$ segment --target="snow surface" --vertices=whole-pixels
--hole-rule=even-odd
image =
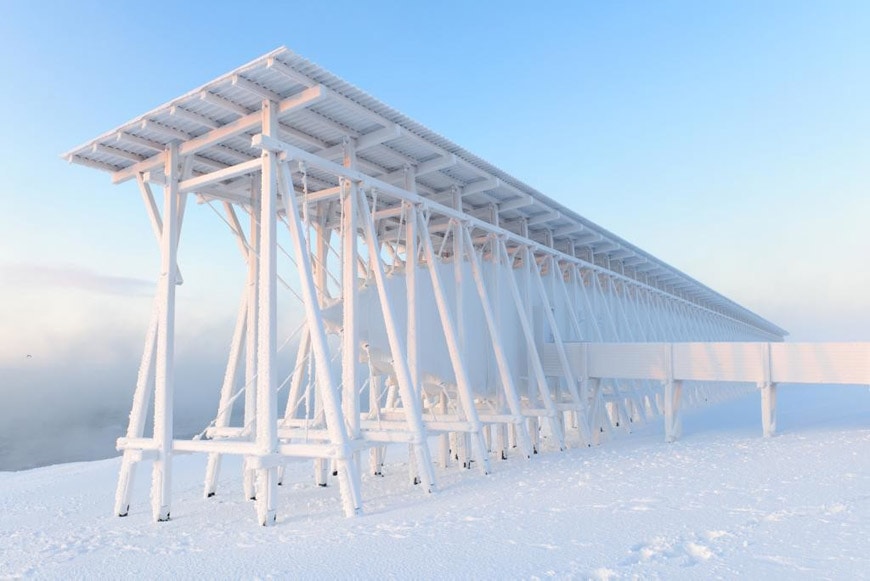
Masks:
[[[110,516],[119,459],[54,466],[0,475],[0,577],[79,578],[155,577],[212,578],[469,578],[714,579],[743,575],[753,579],[852,578],[870,576],[870,392],[865,388],[790,386],[779,388],[779,436],[762,439],[757,395],[686,415],[682,440],[664,445],[660,422],[641,427],[629,436],[619,436],[595,448],[543,453],[528,461],[515,457],[493,464],[494,473],[484,477],[478,470],[438,469],[440,491],[429,496],[407,483],[407,469],[397,448],[383,478],[367,476],[364,481],[366,514],[353,520],[342,517],[337,486],[315,487],[309,463],[293,465],[279,497],[279,522],[272,528],[257,527],[252,503],[242,499],[237,462],[226,461],[217,497],[201,499],[204,456],[186,456],[177,458],[171,522],[152,523],[147,499],[149,470],[139,470],[130,517]]]

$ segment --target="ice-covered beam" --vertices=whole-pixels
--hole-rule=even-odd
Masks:
[[[179,146],[179,155],[183,157],[197,153],[213,145],[255,129],[261,126],[261,113],[254,112],[193,139],[187,134],[161,125],[159,131],[169,132],[171,137],[184,140]],[[279,116],[295,110],[307,107],[317,102],[323,98],[324,90],[317,84],[285,99],[278,104],[278,112]],[[117,184],[134,178],[137,174],[156,169],[161,166],[162,154],[157,154],[152,157],[134,164],[131,166],[113,173],[112,181]],[[159,124],[146,120],[142,122],[143,128],[152,127]]]

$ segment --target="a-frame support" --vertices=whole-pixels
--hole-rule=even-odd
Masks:
[[[310,254],[304,236],[291,176],[287,161],[280,163],[279,185],[287,219],[286,223],[289,230],[301,282],[301,292],[315,360],[317,385],[321,393],[329,437],[336,449],[335,458],[344,511],[347,516],[358,514],[362,509],[359,468],[353,461],[351,445],[341,411],[340,396],[330,363],[329,350],[323,318],[317,297]]]

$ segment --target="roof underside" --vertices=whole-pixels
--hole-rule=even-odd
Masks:
[[[461,199],[463,211],[484,219],[497,211],[500,227],[517,232],[527,227],[528,237],[662,289],[774,335],[785,336],[787,332],[603,228],[582,217],[496,167],[386,105],[347,82],[285,48],[280,48],[64,154],[69,161],[110,172],[117,184],[147,171],[151,181],[161,181],[164,151],[170,143],[209,142],[192,156],[192,175],[205,174],[260,157],[261,149],[252,147],[251,136],[261,130],[259,122],[246,126],[245,119],[258,119],[264,98],[281,104],[280,139],[315,155],[340,161],[344,152],[343,141],[348,138],[355,139],[358,170],[386,182],[402,185],[406,166],[415,168],[417,193],[442,204]],[[310,193],[337,186],[336,177],[312,169],[308,172]],[[239,193],[240,185],[230,180],[210,187],[212,192],[231,197]]]

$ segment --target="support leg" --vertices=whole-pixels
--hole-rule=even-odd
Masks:
[[[232,409],[231,399],[236,381],[237,372],[240,361],[241,349],[246,331],[247,309],[247,292],[242,300],[237,319],[226,370],[220,394],[217,416],[215,422],[215,427],[225,427],[229,425]],[[220,468],[221,454],[212,452],[208,455],[208,459],[205,479],[204,494],[206,498],[214,496],[216,492],[216,486]]]
[[[438,436],[439,446],[439,455],[441,467],[446,469],[449,465],[451,446],[451,435],[446,433]],[[448,405],[448,398],[446,393],[442,392],[440,395],[439,404],[439,413],[446,416]]]
[[[764,437],[772,437],[776,431],[776,385],[771,383],[764,383],[759,386],[761,391],[762,415],[763,433]]]
[[[154,415],[154,439],[158,455],[153,464],[151,497],[152,513],[155,521],[167,521],[170,517],[173,426],[175,294],[177,263],[180,168],[177,145],[173,143],[166,150],[164,171],[168,181],[164,189],[164,220],[161,244],[162,251],[160,288],[161,304],[156,344]]]
[[[127,433],[127,437],[138,438],[144,434],[145,417],[151,398],[151,383],[154,373],[154,360],[159,312],[159,293],[155,299],[151,319],[146,336],[145,345],[141,359]],[[124,450],[115,499],[115,514],[119,516],[126,516],[129,510],[132,482],[134,478],[138,455],[132,450]]]
[[[665,441],[670,444],[679,438],[681,431],[680,402],[681,398],[682,386],[681,382],[677,381],[666,381],[664,385],[665,413],[664,421],[665,425]]]
[[[276,153],[267,151],[263,153],[262,161],[260,215],[260,259],[259,282],[257,374],[256,389],[256,420],[255,441],[259,461],[273,460],[278,450],[277,417],[277,237],[278,189],[277,180],[278,162]],[[277,463],[271,461],[264,465],[258,466],[256,480],[256,510],[259,523],[263,526],[270,526],[276,521]],[[263,101],[263,134],[278,136],[277,104],[270,101]]]

